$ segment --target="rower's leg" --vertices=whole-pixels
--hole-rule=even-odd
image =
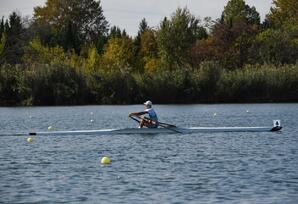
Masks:
[[[143,119],[141,119],[140,124],[140,128],[144,128],[143,127],[145,123],[145,120]]]

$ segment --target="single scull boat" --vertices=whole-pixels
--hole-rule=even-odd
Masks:
[[[166,134],[173,133],[180,134],[203,133],[229,132],[276,132],[281,130],[280,121],[275,119],[274,126],[262,127],[195,127],[185,128],[173,126],[170,126],[166,128],[134,128],[112,129],[88,130],[84,130],[62,131],[44,131],[38,132],[20,133],[0,134],[3,136],[13,136],[48,135],[103,135],[126,134]]]
[[[174,128],[170,129],[160,128],[135,128],[113,129],[90,130],[65,131],[55,131],[35,132],[31,132],[26,135],[88,135],[93,134],[100,135],[123,134],[161,134],[176,133],[189,134],[193,133],[220,132],[273,132],[278,131],[282,129],[282,127],[193,127],[191,128]]]

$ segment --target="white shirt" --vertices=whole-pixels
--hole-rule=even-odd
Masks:
[[[153,108],[149,108],[144,111],[147,112],[149,116],[149,118],[155,121],[158,121],[158,118],[156,113],[154,109]]]

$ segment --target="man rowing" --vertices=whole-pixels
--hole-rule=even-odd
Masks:
[[[135,116],[140,118],[141,119],[139,128],[143,128],[144,126],[150,128],[157,128],[158,126],[158,119],[157,115],[155,111],[152,107],[152,103],[151,101],[147,101],[143,104],[145,105],[145,110],[141,112],[137,112],[131,113],[130,112],[129,117]],[[149,117],[150,118],[142,117],[140,116],[146,115],[147,113]]]

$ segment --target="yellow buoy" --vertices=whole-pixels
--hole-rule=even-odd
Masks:
[[[27,142],[29,142],[29,143],[33,142],[33,138],[32,137],[28,137],[30,138],[27,138]]]
[[[50,125],[48,128],[49,131],[53,129],[52,125],[51,127]]]
[[[105,164],[106,165],[111,163],[111,161],[109,157],[105,156],[103,158],[102,156],[101,163],[101,164]]]

